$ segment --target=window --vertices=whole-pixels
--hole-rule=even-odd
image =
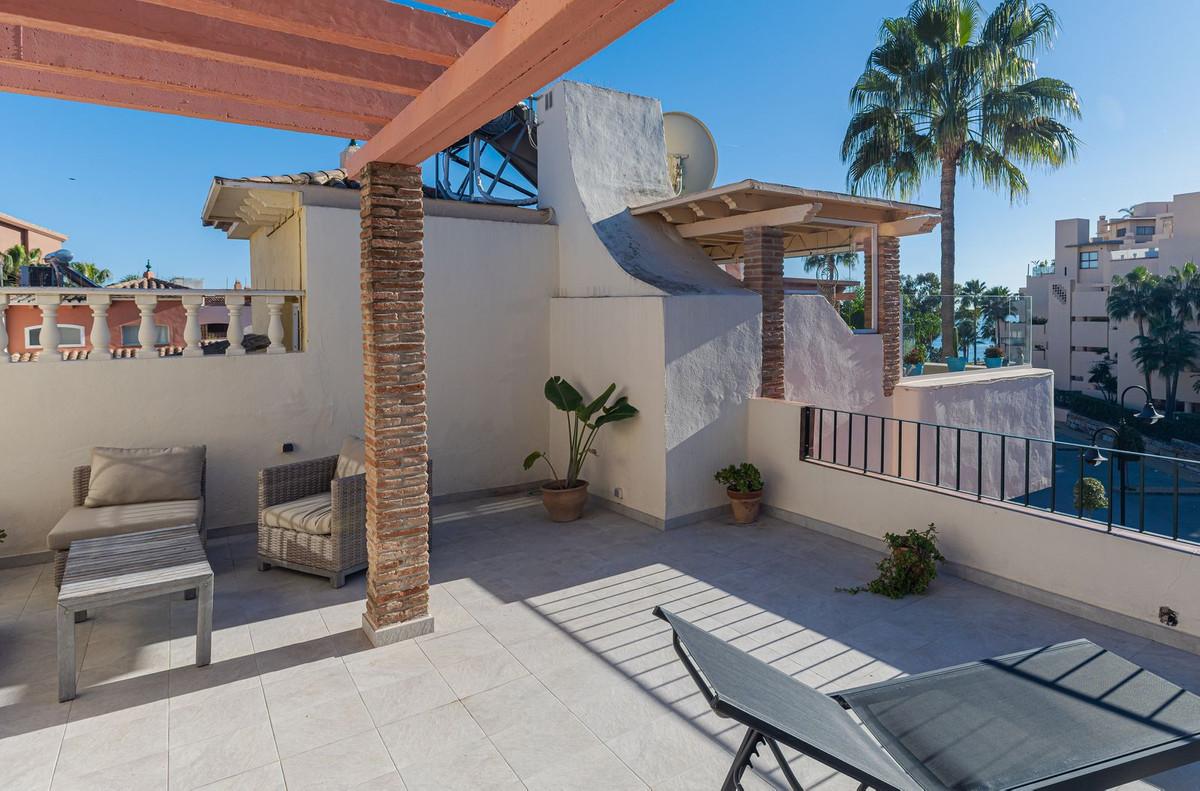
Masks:
[[[1155,225],[1139,225],[1135,227],[1135,236],[1152,236],[1155,232]]]
[[[1098,268],[1098,259],[1099,255],[1098,251],[1084,251],[1079,253],[1079,269],[1094,269]]]
[[[121,330],[121,345],[137,347],[141,345],[138,339],[139,324],[135,324],[122,325]],[[170,341],[169,329],[166,325],[156,324],[156,336],[155,345],[167,345]]]
[[[1124,227],[1116,229],[1116,237],[1118,238],[1125,237],[1128,229]]]
[[[58,328],[60,337],[59,348],[76,347],[81,347],[85,345],[84,327],[80,325],[66,324],[59,324]],[[25,328],[25,344],[27,348],[41,348],[41,326],[33,326]]]

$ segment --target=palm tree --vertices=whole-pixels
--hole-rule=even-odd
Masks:
[[[17,286],[20,281],[20,269],[24,266],[36,265],[41,259],[41,251],[39,247],[28,251],[22,244],[17,244],[4,251],[0,256],[0,285],[6,285]]]
[[[883,20],[878,43],[849,95],[853,114],[840,151],[848,166],[847,182],[851,190],[869,189],[908,198],[926,177],[940,174],[941,232],[941,283],[948,290],[955,281],[955,190],[960,173],[980,179],[987,187],[1005,189],[1013,201],[1027,196],[1028,184],[1021,167],[1038,166],[1058,167],[1075,157],[1078,139],[1060,118],[1079,118],[1079,104],[1073,88],[1064,81],[1036,75],[1036,57],[1056,36],[1058,21],[1048,5],[1020,0],[1003,0],[984,20],[978,0],[913,0],[906,16]],[[942,335],[950,338],[954,330],[954,309],[947,303],[942,308]]]
[[[977,341],[979,336],[978,328],[980,317],[987,292],[987,286],[985,282],[979,279],[970,279],[961,287],[959,301],[959,316],[968,316],[977,329],[973,334]],[[977,342],[974,346],[974,362],[978,362]]]
[[[1013,311],[1013,299],[1010,290],[1004,286],[996,286],[986,290],[982,302],[982,314],[985,322],[985,326],[991,333],[996,346],[1001,346],[1001,326],[1005,324]]]
[[[1135,343],[1131,355],[1143,370],[1156,371],[1164,377],[1167,386],[1166,401],[1166,419],[1172,419],[1175,413],[1177,392],[1180,375],[1193,367],[1200,354],[1200,339],[1195,332],[1188,330],[1182,321],[1170,311],[1153,315],[1149,319],[1149,335],[1139,335],[1134,339]]]
[[[73,262],[70,266],[89,280],[97,285],[103,285],[111,279],[112,275],[111,270],[102,268],[95,264],[90,262]]]
[[[1160,301],[1163,295],[1159,288],[1160,278],[1152,274],[1143,266],[1138,266],[1123,276],[1114,276],[1106,303],[1106,309],[1111,319],[1118,321],[1132,319],[1137,322],[1138,337],[1146,336],[1145,322],[1152,315],[1160,311]],[[1143,367],[1138,363],[1139,368],[1143,373],[1147,392],[1152,394],[1152,371]]]
[[[845,267],[846,272],[852,272],[858,261],[857,253],[848,251],[836,253],[812,254],[805,256],[803,267],[805,272],[816,273],[816,277],[827,282],[821,289],[829,302],[836,307],[836,282],[839,278],[839,267]]]

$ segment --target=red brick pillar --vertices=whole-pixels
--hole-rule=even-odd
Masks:
[[[874,297],[873,292],[874,274],[873,253],[869,245],[864,245],[864,257],[863,262],[864,266],[863,289],[864,298],[863,302],[864,311],[863,329],[874,329],[873,304]]]
[[[783,399],[785,394],[784,309],[783,272],[783,233],[778,228],[754,227],[743,230],[744,249],[743,280],[746,286],[762,295],[761,397]]]
[[[420,168],[373,161],[361,172],[361,288],[365,397],[366,483],[368,576],[363,629],[376,645],[412,638],[433,630],[433,621],[428,612],[429,564],[425,342],[423,307],[423,210]]]
[[[894,388],[900,379],[901,367],[901,311],[899,238],[890,236],[878,236],[876,275],[878,279],[879,325],[878,330],[882,336],[883,354],[882,388],[884,396],[891,396]]]

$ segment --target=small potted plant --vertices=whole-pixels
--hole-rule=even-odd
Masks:
[[[714,477],[716,481],[726,487],[726,492],[730,500],[735,524],[750,524],[757,520],[759,514],[763,489],[763,480],[760,472],[756,466],[747,462],[737,465],[730,465],[718,471]]]
[[[910,594],[923,594],[937,575],[937,564],[946,560],[938,549],[935,524],[931,522],[923,532],[911,528],[904,534],[886,533],[883,539],[891,552],[876,565],[879,576],[864,586],[836,589],[847,593],[869,592],[895,599],[902,598]]]
[[[617,387],[611,383],[600,396],[586,403],[582,394],[563,378],[555,376],[546,381],[544,395],[558,410],[567,413],[569,440],[569,458],[565,477],[560,477],[546,453],[542,451],[534,451],[525,458],[523,465],[527,471],[539,460],[545,461],[554,478],[541,487],[543,503],[551,519],[556,522],[571,522],[581,517],[588,495],[588,482],[580,478],[582,468],[589,454],[597,456],[597,451],[592,447],[597,433],[602,426],[634,417],[638,412],[623,395],[611,404],[607,403]]]
[[[1004,366],[1004,351],[998,346],[993,345],[988,347],[985,351],[985,363],[987,368],[998,368]]]
[[[905,365],[904,371],[906,376],[918,376],[923,374],[923,369],[926,358],[925,348],[917,344],[904,355],[903,361]]]

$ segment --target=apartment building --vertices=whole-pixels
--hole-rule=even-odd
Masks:
[[[1113,322],[1107,317],[1106,302],[1113,277],[1123,275],[1140,265],[1161,276],[1169,273],[1171,266],[1180,266],[1190,260],[1200,260],[1200,192],[1175,195],[1172,200],[1135,204],[1115,219],[1100,215],[1093,233],[1088,219],[1074,218],[1055,221],[1055,257],[1052,263],[1031,268],[1022,292],[1031,297],[1033,316],[1033,365],[1053,369],[1056,388],[1100,395],[1088,381],[1090,367],[1108,352],[1116,358],[1119,388],[1144,382],[1130,355],[1137,329],[1134,321]],[[1181,410],[1200,411],[1200,396],[1192,392],[1190,375],[1181,382],[1178,395]],[[1165,394],[1165,383],[1157,377],[1153,385],[1155,401],[1161,402]]]

